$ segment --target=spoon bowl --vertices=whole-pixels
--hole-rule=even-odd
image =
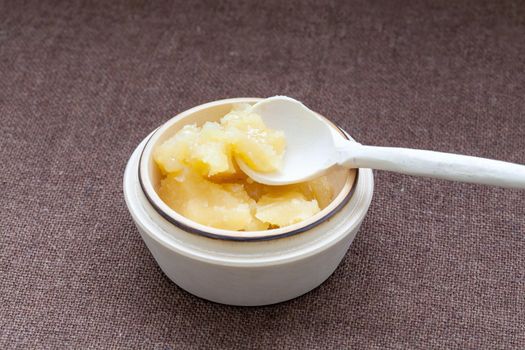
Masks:
[[[276,96],[259,101],[252,107],[252,111],[260,116],[269,128],[284,132],[286,140],[286,150],[280,170],[268,173],[257,172],[243,162],[240,158],[235,159],[242,170],[255,181],[269,185],[286,185],[310,180],[323,174],[335,165],[337,161],[334,134],[329,125],[322,118],[298,101],[285,96]]]

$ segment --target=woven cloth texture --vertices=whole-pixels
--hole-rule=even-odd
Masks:
[[[142,349],[525,349],[525,192],[376,172],[374,201],[360,231],[338,269],[323,285],[298,299],[272,306],[251,308],[223,306],[187,294],[162,274],[137,232],[122,198],[122,174],[131,152],[148,133],[175,114],[201,103],[228,97],[290,95],[339,124],[361,143],[439,150],[525,163],[525,3],[521,1],[229,1],[104,1],[0,1],[0,348],[5,349]]]

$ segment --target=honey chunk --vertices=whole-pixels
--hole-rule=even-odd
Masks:
[[[249,197],[241,184],[216,184],[191,171],[185,171],[183,175],[170,174],[162,180],[158,195],[165,203],[180,214],[192,220],[202,224],[222,229],[233,230],[245,230],[250,231],[267,229],[269,225],[261,222],[254,216],[256,208],[256,202]]]
[[[280,227],[291,225],[302,221],[314,215],[320,211],[320,209],[316,200],[307,200],[303,194],[299,192],[292,191],[290,192],[284,192],[280,194],[270,194],[262,196],[257,203],[256,217],[263,222]]]
[[[285,148],[285,138],[283,132],[267,129],[259,115],[243,111],[235,111],[222,118],[221,123],[224,127],[232,143],[232,150],[235,155],[240,158],[250,167],[255,170],[262,172],[271,172],[279,169],[281,164]]]
[[[186,125],[175,135],[160,145],[155,151],[153,156],[156,163],[164,173],[180,172],[184,167],[183,161],[190,158],[192,153],[192,147],[198,141],[200,129],[195,125]]]
[[[220,123],[208,122],[201,127],[190,125],[186,126],[174,136],[161,144],[154,153],[154,159],[164,172],[168,173],[181,171],[184,166],[190,167],[203,176],[225,175],[233,175],[238,172],[234,164],[233,157],[238,156],[249,166],[258,171],[269,172],[279,169],[285,150],[285,138],[283,132],[267,129],[259,115],[251,113],[248,105],[243,105],[229,113],[221,119]]]

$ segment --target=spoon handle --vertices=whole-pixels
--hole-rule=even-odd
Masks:
[[[431,151],[401,148],[366,146],[353,142],[346,142],[344,146],[338,149],[340,158],[339,164],[351,168],[369,168],[396,172],[410,175],[423,176],[472,183],[491,185],[514,188],[525,188],[525,166],[501,161],[476,157]]]

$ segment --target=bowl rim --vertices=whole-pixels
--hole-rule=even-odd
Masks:
[[[165,122],[150,134],[140,154],[138,168],[138,179],[140,187],[147,201],[157,213],[171,224],[186,232],[218,240],[247,242],[254,241],[266,241],[293,236],[310,230],[328,220],[346,206],[354,194],[359,178],[359,169],[349,169],[349,173],[355,170],[355,174],[352,184],[347,186],[351,176],[348,177],[342,189],[329,205],[311,218],[298,223],[281,228],[261,231],[235,231],[215,228],[198,223],[185,217],[169,207],[158,195],[149,177],[148,162],[145,157],[152,157],[153,147],[152,140],[158,139],[162,133],[180,120],[202,109],[210,108],[224,104],[239,103],[252,103],[263,99],[252,97],[242,97],[218,100],[198,105],[179,113]],[[321,116],[324,120],[337,130],[346,140],[351,140],[344,130],[323,116]],[[344,191],[348,186],[347,193],[343,195]]]

